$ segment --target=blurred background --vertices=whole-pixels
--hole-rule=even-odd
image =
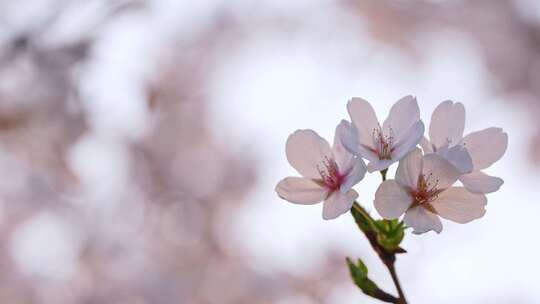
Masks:
[[[321,220],[321,205],[301,206],[279,200],[273,189],[280,178],[296,174],[286,161],[284,144],[288,135],[298,128],[312,128],[331,141],[336,123],[347,117],[346,101],[354,95],[370,100],[382,119],[396,100],[409,93],[417,96],[426,125],[436,105],[447,98],[464,103],[467,110],[466,133],[493,126],[503,127],[511,139],[505,157],[486,172],[506,179],[501,191],[488,195],[488,212],[482,219],[463,226],[445,221],[443,234],[407,235],[403,246],[409,253],[398,258],[397,268],[410,303],[540,303],[538,228],[540,165],[540,2],[535,0],[416,1],[348,0],[237,0],[186,1],[170,0],[0,0],[0,281],[0,303],[40,303],[131,303],[242,304],[377,303],[363,295],[349,280],[344,257],[364,258],[375,281],[385,290],[395,294],[390,277],[348,214],[330,222]],[[373,173],[357,186],[361,204],[377,216],[371,204],[380,177]]]

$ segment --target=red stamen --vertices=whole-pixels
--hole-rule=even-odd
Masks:
[[[321,167],[317,164],[317,168],[324,184],[328,189],[333,190],[339,189],[344,177],[339,172],[338,166],[334,159],[328,158],[326,155]]]
[[[432,172],[426,177],[423,173],[419,176],[417,184],[417,189],[410,192],[410,193],[414,199],[413,206],[422,205],[427,205],[438,197],[442,190],[440,190],[436,187],[438,187],[439,179],[434,179],[436,180],[432,182],[433,176]]]
[[[393,150],[393,142],[394,138],[393,133],[393,129],[389,126],[389,134],[385,135],[380,128],[373,129],[372,135],[374,143],[375,149],[374,153],[377,153],[380,159],[391,159],[391,155]]]

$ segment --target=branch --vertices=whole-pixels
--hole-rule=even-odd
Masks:
[[[402,223],[394,223],[392,226],[392,221],[387,220],[375,221],[364,208],[354,201],[351,211],[356,223],[368,240],[370,244],[390,273],[390,274],[398,292],[399,299],[383,291],[379,288],[372,281],[367,278],[367,268],[359,259],[358,264],[355,269],[353,264],[347,260],[352,277],[356,285],[366,294],[385,302],[399,304],[407,304],[406,300],[395,269],[396,254],[407,252],[399,246],[403,236],[397,236],[397,241],[394,246],[389,247],[383,240],[390,234],[395,232],[394,228],[402,229]]]

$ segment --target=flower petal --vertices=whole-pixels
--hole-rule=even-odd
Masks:
[[[354,159],[354,155],[347,151],[343,145],[341,137],[348,132],[351,128],[351,124],[346,120],[342,120],[338,126],[336,127],[333,146],[332,148],[334,160],[335,160],[338,166],[340,172],[343,173],[350,171],[355,164]]]
[[[367,168],[363,160],[359,157],[355,157],[353,160],[353,168],[348,172],[343,181],[340,187],[340,192],[347,192],[355,185],[363,179],[367,170]]]
[[[413,201],[413,199],[410,195],[400,184],[393,180],[389,180],[382,183],[376,191],[374,205],[376,209],[381,216],[386,219],[394,219],[400,216],[409,208]]]
[[[450,162],[441,156],[437,154],[430,154],[423,157],[423,166],[422,171],[424,176],[432,183],[436,181],[437,185],[437,189],[443,189],[447,188],[451,186],[457,181],[461,174]]]
[[[365,146],[372,147],[373,143],[373,131],[380,128],[380,126],[376,116],[375,112],[370,103],[364,99],[355,97],[350,100],[347,105],[347,108],[353,124],[357,130],[358,134],[359,145],[363,145]]]
[[[340,191],[336,191],[332,192],[328,198],[324,201],[323,208],[323,219],[327,220],[334,219],[350,210],[353,204],[354,200],[358,197],[358,193],[354,190],[349,190],[348,192],[344,193]]]
[[[463,137],[462,143],[467,149],[472,159],[475,171],[484,169],[490,166],[501,158],[504,154],[507,148],[508,142],[508,135],[500,128],[494,127],[471,133],[464,138]]]
[[[373,172],[377,171],[381,171],[388,168],[389,166],[395,162],[394,160],[390,160],[382,159],[384,160],[377,159],[369,162],[368,167],[368,172],[372,173]]]
[[[487,200],[484,194],[475,194],[468,192],[464,187],[451,187],[440,194],[436,200],[430,203],[438,214],[442,217],[449,220],[460,223],[466,223],[483,216],[486,212],[485,208]]]
[[[460,180],[467,189],[468,190],[473,193],[483,193],[485,194],[494,192],[500,189],[500,188],[504,182],[501,178],[488,175],[480,171],[476,171],[469,174],[463,175],[460,178]]]
[[[438,150],[437,153],[442,156],[450,162],[459,172],[463,174],[472,172],[473,166],[472,159],[468,151],[463,145],[457,145],[450,148],[442,149]]]
[[[284,199],[290,202],[298,204],[315,204],[320,202],[326,198],[328,194],[328,190],[315,182],[309,179],[298,177],[286,177],[278,183],[275,189],[280,198]]]
[[[403,134],[401,138],[396,138],[396,142],[393,147],[392,160],[398,161],[410,152],[415,149],[415,148],[419,143],[422,138],[424,133],[425,127],[422,121],[419,121],[414,124]]]
[[[423,156],[420,149],[416,148],[400,161],[396,173],[396,181],[403,185],[411,188],[412,189],[416,189],[419,177],[422,172],[422,160]]]
[[[368,146],[366,146],[360,143],[358,131],[354,125],[351,124],[347,126],[345,125],[340,128],[340,134],[341,142],[345,149],[356,156],[365,158],[371,161],[379,159],[378,155]]]
[[[430,141],[424,136],[420,141],[420,143],[419,143],[422,149],[425,154],[432,153],[434,152],[434,148]]]
[[[432,230],[438,233],[442,232],[442,224],[438,216],[424,208],[425,207],[418,206],[408,209],[403,220],[407,226],[411,227],[414,229],[413,233],[418,234],[424,233]]]
[[[315,132],[312,130],[309,129],[305,130],[298,130],[289,136],[286,145],[286,153],[289,163],[304,177],[315,179],[320,179],[320,175],[318,167],[322,165],[326,158],[332,159],[333,157],[332,151],[327,141],[321,137]]]
[[[409,95],[402,98],[395,103],[392,107],[389,113],[388,118],[384,121],[383,126],[383,133],[386,134],[391,135],[397,138],[401,138],[410,127],[414,124],[420,120],[420,111],[415,97]]]
[[[465,109],[462,103],[454,103],[448,99],[437,106],[432,115],[429,130],[429,134],[431,142],[434,146],[439,147],[447,143],[451,146],[457,144],[463,137],[463,133],[465,125]]]

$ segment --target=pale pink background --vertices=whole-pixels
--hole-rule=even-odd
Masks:
[[[284,147],[287,136],[296,129],[312,128],[330,140],[337,122],[346,117],[347,98],[359,96],[371,101],[380,117],[384,117],[394,101],[406,94],[416,95],[426,125],[436,104],[449,98],[463,103],[467,109],[466,133],[492,126],[502,127],[509,135],[509,148],[504,158],[486,172],[506,180],[500,192],[488,195],[488,211],[484,218],[466,225],[445,222],[442,234],[407,235],[403,245],[409,253],[399,257],[397,267],[410,303],[536,303],[540,300],[538,250],[539,183],[540,43],[540,4],[533,0],[511,1],[325,1],[321,0],[105,1],[30,0],[26,1],[0,1],[0,251],[0,303],[297,303],[378,303],[361,294],[348,280],[344,257],[363,257],[375,282],[393,294],[391,280],[348,214],[330,222],[321,220],[321,205],[299,206],[278,199],[273,188],[282,177],[296,173],[286,162]],[[380,176],[373,174],[356,186],[361,204],[374,213],[372,201]]]

